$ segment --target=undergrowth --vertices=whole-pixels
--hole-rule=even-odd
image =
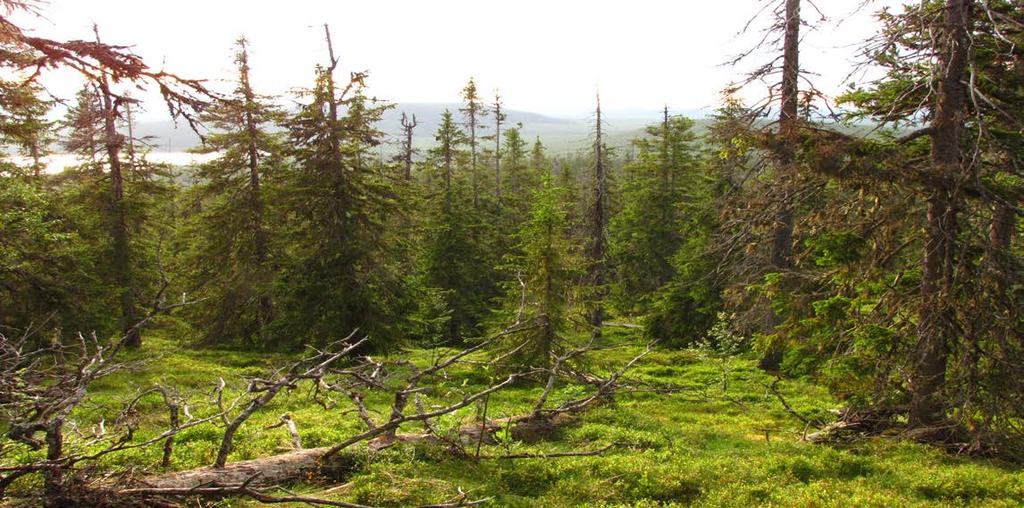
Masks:
[[[422,444],[397,446],[377,452],[357,448],[342,455],[345,466],[336,478],[287,487],[292,492],[377,506],[402,506],[433,503],[455,498],[462,489],[472,498],[492,498],[490,506],[527,507],[588,506],[596,507],[711,506],[1021,506],[1024,502],[1024,472],[1008,464],[953,456],[927,446],[880,437],[841,447],[807,444],[798,440],[805,429],[765,387],[772,379],[755,368],[754,359],[710,353],[706,350],[659,350],[647,357],[631,374],[649,389],[616,396],[615,400],[589,412],[548,441],[530,444],[511,442],[484,447],[483,454],[494,458],[508,452],[536,453],[592,450],[616,442],[616,446],[601,456],[518,460],[456,458],[446,451]],[[288,360],[287,356],[216,350],[192,350],[160,336],[146,337],[146,347],[127,359],[141,362],[135,369],[101,380],[75,419],[83,423],[95,420],[156,382],[176,387],[194,400],[207,401],[214,385],[222,377],[235,394],[244,387],[244,379]],[[268,429],[286,411],[297,422],[305,447],[327,446],[361,430],[357,418],[340,407],[328,410],[311,402],[303,391],[282,395],[240,428],[231,462],[288,451],[290,438],[282,428]],[[185,430],[177,438],[172,469],[188,469],[213,462],[222,429],[208,425]],[[801,380],[785,380],[777,386],[793,409],[810,418],[825,418],[840,405],[825,389]],[[490,397],[488,413],[491,418],[525,413],[534,401],[540,387],[525,383]],[[426,395],[439,399],[488,382],[490,374],[479,366],[450,372],[449,380]],[[161,401],[154,397],[140,405],[141,437],[160,431],[167,417]],[[161,459],[158,446],[116,454],[117,465],[153,471]],[[635,354],[638,346],[604,351],[595,365],[619,363]],[[477,408],[468,408],[437,424],[455,426],[478,419]],[[561,387],[550,403],[579,396],[577,387]],[[251,500],[220,500],[221,506],[250,506]],[[429,361],[430,351],[412,351],[414,360]],[[370,398],[369,405],[383,410],[387,401]],[[661,393],[655,388],[671,388],[675,393]]]

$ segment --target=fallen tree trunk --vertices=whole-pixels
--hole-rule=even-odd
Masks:
[[[239,485],[250,481],[253,486],[264,486],[289,482],[312,475],[322,475],[331,464],[331,460],[325,464],[321,460],[329,447],[298,450],[262,458],[229,463],[222,467],[209,466],[191,470],[153,475],[137,480],[136,484],[148,487],[169,489],[174,488],[192,488],[213,485]]]
[[[229,463],[222,467],[209,466],[185,471],[165,473],[141,478],[135,481],[128,490],[141,487],[164,489],[188,489],[209,486],[241,485],[247,482],[254,487],[275,485],[318,476],[333,478],[345,473],[345,461],[335,454],[327,457],[330,447],[321,447],[293,451],[261,458]],[[485,425],[475,423],[462,426],[458,431],[463,444],[476,443],[480,438],[481,426],[484,432],[483,443],[496,444],[495,434],[506,429],[514,441],[533,442],[543,439],[559,428],[575,420],[574,416],[564,413],[557,413],[552,415],[527,415],[488,420]],[[401,443],[412,443],[427,442],[443,445],[447,442],[431,433],[405,433],[389,434],[385,433],[365,443],[374,452]]]
[[[345,462],[337,453],[363,443],[373,452],[401,443],[428,442],[451,447],[458,455],[469,456],[464,447],[469,444],[497,443],[496,434],[505,430],[513,441],[534,442],[548,437],[559,428],[576,420],[578,415],[611,398],[619,386],[618,382],[623,374],[651,350],[650,346],[606,379],[594,378],[595,391],[586,397],[566,402],[553,409],[544,409],[545,404],[555,385],[561,364],[578,352],[572,351],[560,357],[550,372],[544,391],[530,414],[491,420],[460,426],[455,436],[440,435],[430,423],[432,419],[452,413],[506,387],[526,374],[522,372],[513,374],[501,381],[473,394],[464,396],[462,400],[430,411],[424,408],[417,391],[419,380],[457,362],[468,353],[464,351],[444,361],[437,362],[429,369],[415,371],[407,387],[395,393],[391,417],[386,423],[378,424],[369,418],[361,396],[353,391],[346,391],[363,416],[369,429],[329,447],[296,450],[274,456],[146,477],[137,480],[121,491],[126,495],[146,491],[186,492],[190,489],[195,489],[269,486],[320,477],[337,479],[347,473]],[[421,422],[426,430],[421,433],[396,433],[401,424]],[[405,409],[410,401],[410,394],[415,394],[416,414],[406,414]],[[374,374],[365,377],[371,387]],[[378,364],[372,372],[381,371]]]

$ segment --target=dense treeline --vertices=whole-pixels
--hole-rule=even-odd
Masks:
[[[553,155],[505,121],[500,97],[484,99],[472,78],[460,92],[463,106],[443,115],[431,148],[420,154],[409,140],[418,122],[402,118],[407,132],[395,158],[383,158],[378,147],[391,140],[375,126],[390,105],[369,95],[367,74],[340,75],[336,56],[313,70],[293,112],[282,110],[251,81],[247,41],[236,46],[234,88],[211,98],[197,119],[210,130],[196,151],[214,156],[197,167],[171,168],[147,161],[145,140],[133,139],[132,117],[139,104],[118,89],[124,71],[98,64],[60,121],[49,121],[52,105],[33,80],[0,81],[0,136],[28,162],[20,165],[7,158],[0,169],[0,334],[26,335],[39,344],[72,340],[79,332],[124,338],[126,346],[146,348],[137,321],[160,304],[190,302],[179,314],[182,345],[287,350],[334,341],[357,327],[371,337],[366,349],[389,351],[412,345],[465,346],[511,322],[535,321],[517,355],[524,364],[544,364],[579,337],[600,338],[601,328],[636,322],[665,349],[715,341],[728,328],[780,375],[815,377],[856,408],[902,408],[924,439],[970,443],[978,449],[1022,453],[1020,422],[1024,415],[1024,299],[1019,232],[1024,169],[1024,9],[1016,1],[931,0],[879,15],[880,31],[865,47],[865,56],[885,73],[877,81],[858,83],[839,99],[843,113],[825,115],[821,94],[803,86],[799,61],[800,0],[784,0],[768,12],[780,55],[736,86],[774,82],[763,102],[744,104],[730,88],[703,135],[696,134],[693,120],[665,113],[627,148],[607,147],[598,104],[592,146],[586,153]],[[38,48],[5,32],[3,66],[28,74]],[[58,148],[76,154],[80,164],[57,175],[42,171],[41,156]],[[876,125],[867,136],[848,126]]]

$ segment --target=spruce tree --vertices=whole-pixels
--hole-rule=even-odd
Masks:
[[[478,158],[479,154],[478,145],[480,138],[478,131],[486,127],[482,122],[483,118],[487,116],[488,110],[482,101],[473,78],[470,78],[467,84],[462,90],[461,95],[463,106],[460,110],[463,116],[465,126],[467,130],[470,153],[470,164],[473,198],[473,205],[478,207],[480,203],[480,197],[482,182]]]
[[[372,152],[382,142],[383,133],[375,127],[387,107],[365,96],[365,73],[354,73],[343,88],[336,85],[334,75],[338,62],[333,53],[328,32],[329,64],[316,69],[314,86],[300,95],[307,101],[286,123],[294,165],[283,175],[281,212],[288,227],[285,238],[288,257],[282,278],[283,293],[274,311],[280,315],[274,327],[295,346],[300,342],[325,343],[347,335],[357,328],[369,336],[374,347],[378,349],[392,347],[392,332],[403,322],[395,306],[403,298],[404,286],[393,259],[389,259],[386,226],[395,209],[395,193]]]
[[[103,129],[102,121],[103,115],[98,98],[98,90],[93,84],[85,84],[76,94],[75,102],[70,105],[60,126],[64,129],[64,135],[60,141],[62,147],[66,152],[76,154],[82,163],[96,164],[99,160],[103,149],[102,145]],[[93,168],[97,173],[101,171],[98,165]]]
[[[278,135],[268,131],[284,117],[268,98],[256,94],[251,84],[247,40],[241,37],[236,43],[237,82],[232,93],[206,110],[200,119],[212,129],[196,153],[215,154],[216,158],[201,165],[197,173],[201,181],[197,190],[201,204],[191,236],[196,239],[191,257],[192,276],[196,285],[209,299],[195,309],[197,322],[205,334],[207,343],[223,344],[228,343],[265,344],[269,325],[274,316],[270,285],[273,277],[271,265],[271,235],[266,215],[266,182],[282,167],[282,148]]]
[[[487,316],[489,300],[494,294],[493,283],[490,278],[492,267],[491,259],[479,239],[483,221],[482,214],[473,204],[471,173],[467,175],[467,166],[471,159],[465,148],[469,140],[455,122],[454,117],[449,111],[445,111],[435,137],[436,145],[428,153],[428,172],[436,182],[429,187],[428,217],[424,250],[424,280],[439,296],[444,308],[434,309],[443,315],[435,317],[440,323],[441,340],[447,343],[459,343],[480,333],[483,320]]]
[[[638,151],[636,159],[622,167],[625,177],[620,193],[621,208],[609,225],[610,255],[616,270],[616,282],[612,285],[615,304],[620,312],[643,315],[649,312],[652,295],[675,275],[673,258],[685,240],[686,230],[686,218],[683,214],[688,196],[697,196],[700,192],[700,163],[695,152],[692,120],[681,117],[670,117],[666,108],[661,123],[646,128],[647,137],[633,141]]]
[[[550,173],[548,165],[548,160],[546,151],[547,149],[541,140],[540,136],[537,134],[531,149],[531,168],[539,174]]]
[[[592,337],[596,339],[601,337],[601,330],[605,316],[605,299],[607,295],[607,289],[609,265],[607,229],[610,216],[609,204],[609,149],[605,143],[601,104],[598,96],[595,114],[595,123],[594,140],[592,147],[592,173],[590,177],[591,194],[586,211],[586,242],[587,274],[586,281],[590,291],[589,302],[588,321],[592,329]]]
[[[456,124],[453,114],[446,109],[442,115],[438,130],[435,134],[435,141],[437,145],[429,151],[430,162],[434,170],[431,174],[432,178],[437,178],[445,193],[451,192],[453,181],[462,174],[463,159],[465,155],[464,149],[460,148],[468,142],[466,137]]]
[[[579,260],[567,231],[564,189],[556,186],[550,172],[542,175],[540,187],[533,194],[530,212],[517,236],[517,255],[513,257],[510,268],[514,272],[507,289],[504,322],[518,322],[527,327],[525,331],[512,337],[511,341],[517,344],[526,343],[516,354],[520,363],[546,367],[556,350],[564,347],[564,335],[570,327],[569,315],[574,299],[574,281],[577,276]]]
[[[71,223],[81,241],[80,255],[84,265],[93,267],[90,299],[105,306],[107,318],[118,320],[127,347],[141,346],[141,331],[135,326],[141,318],[137,300],[148,301],[158,290],[170,260],[165,243],[173,216],[173,196],[172,173],[168,167],[148,160],[145,151],[124,150],[137,142],[124,132],[135,112],[127,107],[131,99],[115,95],[111,88],[98,82],[87,85],[77,95],[77,102],[68,111],[62,123],[65,135],[61,142],[66,150],[72,151],[80,163],[54,178],[56,190],[61,198],[61,214]],[[100,326],[96,331],[113,332],[108,326]]]
[[[502,156],[502,141],[501,134],[504,123],[507,118],[507,114],[503,110],[503,103],[500,95],[496,92],[495,97],[491,106],[491,112],[494,118],[495,132],[493,136],[494,144],[495,186],[495,192],[497,204],[500,208],[501,204],[503,189],[501,168]]]
[[[751,170],[752,143],[748,121],[749,113],[731,94],[726,94],[721,108],[716,111],[703,139],[704,151],[686,155],[693,164],[681,173],[681,185],[676,186],[682,199],[675,211],[678,215],[678,246],[670,261],[673,276],[650,299],[650,309],[644,321],[646,333],[668,345],[688,345],[702,338],[715,323],[723,304],[721,294],[725,285],[744,280],[742,274],[733,273],[747,262],[746,252],[735,245],[749,238],[721,224],[720,215],[728,216],[732,214],[731,206],[748,206],[747,197],[737,195],[728,201],[724,197],[738,191]]]
[[[527,143],[521,134],[522,124],[506,130],[503,154],[503,166],[505,173],[505,181],[504,204],[501,211],[502,225],[509,234],[514,234],[527,216],[530,209],[533,192],[537,189],[539,180],[537,171],[530,165],[530,156],[527,150]]]

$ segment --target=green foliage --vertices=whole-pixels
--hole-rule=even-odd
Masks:
[[[580,274],[579,255],[567,235],[564,190],[555,186],[551,175],[544,175],[539,190],[535,192],[531,212],[518,235],[517,255],[511,260],[509,270],[515,274],[506,290],[505,310],[499,322],[528,323],[536,327],[514,335],[509,340],[516,347],[525,342],[526,346],[521,348],[516,356],[520,364],[545,365],[556,350],[564,348],[563,337],[569,326],[569,314],[576,299],[573,284]]]
[[[805,239],[806,246],[816,265],[827,268],[834,267],[858,261],[861,257],[866,243],[863,238],[853,232],[830,232]]]
[[[503,223],[513,231],[517,231],[530,212],[533,194],[540,184],[541,174],[541,168],[531,164],[531,157],[527,151],[527,141],[521,136],[520,127],[508,128],[505,132],[502,167],[505,175],[504,180],[503,200],[500,204]],[[538,162],[542,163],[542,157],[538,155]]]
[[[114,202],[107,154],[100,155],[103,114],[96,91],[87,87],[79,93],[64,122],[69,136],[61,141],[68,148],[73,148],[81,164],[58,175],[34,174],[31,187],[25,187],[26,181],[11,174],[2,176],[4,191],[10,193],[4,201],[12,221],[4,225],[6,238],[21,243],[18,256],[8,258],[12,270],[7,287],[20,293],[14,303],[0,304],[10,310],[0,312],[0,324],[13,327],[15,333],[25,332],[30,322],[35,333],[52,331],[55,339],[75,337],[79,332],[106,338],[116,332],[119,319],[123,331],[123,298],[126,292],[134,299],[150,300],[156,295],[163,276],[160,272],[169,266],[168,241],[176,215],[172,171],[165,165],[151,163],[143,150],[135,150],[135,140],[127,139],[120,154],[123,181],[122,198]],[[123,257],[119,257],[115,231],[121,229],[126,233]],[[23,207],[31,207],[31,216],[22,215]]]
[[[466,180],[459,180],[438,196],[428,209],[431,213],[425,227],[427,242],[423,258],[426,285],[434,289],[444,305],[431,310],[435,312],[442,311],[440,337],[447,343],[460,343],[482,332],[482,324],[489,312],[489,301],[495,294],[495,287],[491,276],[493,265],[480,240],[482,233],[482,216],[472,205],[472,195]]]
[[[272,195],[275,188],[267,184],[279,184],[284,161],[280,135],[268,131],[283,119],[283,114],[267,98],[256,95],[249,82],[249,68],[246,42],[244,37],[237,42],[235,62],[238,67],[238,81],[233,93],[206,110],[201,118],[212,130],[196,153],[216,154],[216,158],[199,166],[195,175],[200,182],[190,192],[189,207],[192,213],[183,231],[191,292],[201,294],[207,302],[189,309],[207,344],[268,347],[267,329],[274,317],[271,293],[274,276],[271,266],[277,263],[277,253],[270,250],[276,236],[266,215],[268,189]]]
[[[429,151],[424,170],[427,176],[424,208],[428,211],[423,220],[422,280],[431,299],[429,305],[420,307],[423,319],[434,323],[431,340],[447,343],[460,343],[481,333],[483,322],[490,311],[490,301],[497,293],[494,271],[494,252],[488,246],[491,226],[482,208],[475,203],[471,186],[472,172],[468,170],[468,155],[463,148],[469,140],[455,122],[452,113],[445,111],[435,137],[439,145]]]
[[[995,461],[952,456],[925,445],[879,437],[849,446],[812,445],[795,439],[804,429],[761,385],[772,379],[756,369],[751,359],[733,356],[727,393],[735,403],[720,397],[722,371],[714,364],[701,361],[697,351],[657,351],[638,365],[634,374],[647,381],[699,388],[705,396],[636,393],[589,412],[577,423],[566,427],[559,440],[534,443],[514,443],[515,453],[535,454],[589,450],[614,442],[619,445],[601,456],[552,459],[467,461],[447,452],[418,445],[400,445],[376,452],[353,448],[337,460],[337,477],[329,481],[346,485],[326,492],[323,482],[290,484],[290,492],[387,507],[437,503],[457,497],[460,488],[474,498],[492,497],[494,506],[793,506],[916,506],[955,505],[1014,506],[1024,503],[1024,476],[1018,469]],[[233,380],[287,360],[281,356],[231,351],[204,352],[180,348],[174,341],[153,335],[146,338],[148,362],[137,372],[118,374],[102,382],[91,394],[92,403],[107,405],[132,397],[131,383],[144,386],[159,380],[202,394],[218,377]],[[360,430],[357,418],[338,409],[326,411],[297,391],[283,395],[244,425],[232,460],[272,455],[288,447],[288,434],[281,429],[268,429],[285,410],[295,419],[306,446],[324,446]],[[181,470],[208,464],[219,444],[220,428],[203,425],[179,434],[172,469]],[[803,414],[822,414],[839,404],[821,388],[801,381],[788,381],[778,387],[792,406]],[[489,413],[493,415],[519,414],[528,409],[539,388],[525,383],[491,397]],[[154,399],[152,404],[141,406],[139,440],[151,435],[165,422],[164,408]],[[124,454],[124,462],[148,468],[160,461],[159,445]],[[621,361],[635,354],[635,349],[607,351],[608,360]],[[505,454],[504,446],[483,445],[483,455]],[[475,367],[451,371],[460,385]],[[99,415],[76,414],[74,418],[83,426]],[[370,399],[371,408],[385,409],[388,400]],[[452,423],[474,417],[471,409],[452,419]],[[430,351],[414,351],[414,359],[430,359]],[[482,387],[483,379],[463,388],[470,391]],[[245,387],[231,383],[229,397]],[[193,407],[196,416],[205,415],[205,408]],[[766,443],[763,428],[773,429]],[[246,506],[246,500],[228,500]]]
[[[0,174],[0,281],[0,333],[12,339],[30,331],[36,334],[54,332],[58,335],[76,333],[79,329],[96,331],[105,334],[111,331],[102,303],[102,292],[98,291],[99,283],[94,279],[96,258],[47,192],[18,175]]]
[[[688,345],[703,335],[715,322],[722,305],[721,291],[724,283],[719,272],[726,261],[716,251],[720,246],[715,243],[722,234],[716,209],[739,167],[745,166],[748,155],[747,143],[738,131],[742,108],[728,99],[718,113],[705,141],[708,145],[704,154],[698,154],[692,144],[691,121],[683,118],[669,119],[658,129],[649,127],[652,138],[645,144],[648,150],[656,150],[653,157],[642,152],[637,165],[648,170],[638,176],[640,184],[635,206],[643,212],[634,214],[642,222],[638,229],[646,232],[633,237],[631,227],[622,227],[623,234],[631,236],[631,241],[621,242],[620,250],[633,259],[632,265],[642,265],[640,273],[648,274],[645,289],[642,280],[623,286],[622,294],[625,298],[639,290],[640,298],[633,305],[648,311],[645,323],[648,334],[671,345]],[[669,217],[674,229],[668,237],[658,230],[662,215]],[[668,185],[663,182],[669,174]]]
[[[666,115],[661,125],[648,127],[646,132],[649,137],[633,142],[639,150],[638,158],[624,166],[620,192],[621,209],[613,216],[609,229],[611,257],[616,268],[616,282],[613,286],[613,300],[621,314],[648,313],[652,295],[676,274],[672,260],[688,235],[686,208],[700,198],[700,164],[693,146],[692,120],[680,117],[670,118]]]
[[[274,287],[280,316],[274,323],[274,333],[283,339],[279,344],[295,347],[309,343],[322,343],[346,336],[356,328],[369,335],[375,348],[394,347],[394,332],[403,320],[399,310],[403,308],[404,282],[396,270],[396,260],[387,257],[390,238],[385,227],[396,208],[394,186],[386,180],[384,168],[374,163],[372,151],[382,140],[382,133],[374,127],[386,108],[364,94],[363,75],[355,75],[345,93],[339,96],[331,70],[317,69],[315,87],[302,95],[310,100],[286,123],[294,163],[282,176],[278,217],[283,225],[282,240],[286,242],[283,249],[282,272]]]

